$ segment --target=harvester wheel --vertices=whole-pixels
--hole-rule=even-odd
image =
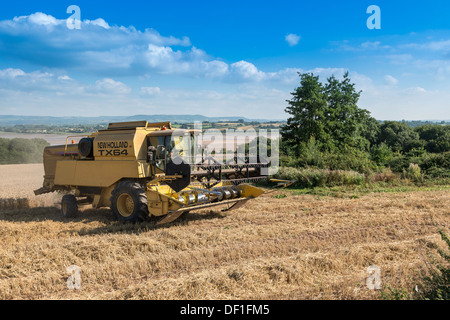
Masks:
[[[67,194],[69,195],[64,195],[61,202],[61,212],[64,218],[73,218],[77,216],[79,214],[77,200],[75,196],[71,194]]]
[[[112,192],[111,201],[111,208],[119,221],[128,222],[141,222],[147,219],[149,215],[147,204],[147,198],[145,192],[139,183],[131,181],[123,181],[118,183]]]

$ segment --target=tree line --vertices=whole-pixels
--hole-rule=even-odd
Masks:
[[[12,139],[0,138],[0,164],[17,164],[34,163],[38,163],[42,162],[43,158],[43,149],[50,144],[45,140],[36,138],[32,139],[16,138]]]
[[[347,72],[341,80],[333,76],[329,77],[326,83],[319,82],[319,77],[311,73],[300,74],[300,85],[291,94],[292,98],[287,101],[288,105],[285,110],[290,116],[281,131],[282,137],[281,149],[284,165],[299,167],[309,166],[332,169],[349,169],[363,172],[379,170],[388,166],[399,173],[413,163],[418,165],[423,169],[433,175],[450,177],[450,125],[440,124],[424,124],[412,127],[405,122],[391,121],[380,122],[373,118],[368,110],[357,107],[361,91],[357,91]]]

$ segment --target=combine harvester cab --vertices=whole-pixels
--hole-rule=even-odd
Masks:
[[[158,224],[168,223],[173,221],[185,212],[221,205],[229,205],[224,211],[238,208],[250,200],[264,194],[263,190],[247,183],[269,178],[261,173],[261,168],[267,168],[267,164],[256,163],[232,164],[220,164],[213,158],[202,159],[198,163],[182,161],[181,156],[171,157],[180,145],[191,142],[199,132],[194,130],[173,130],[170,122],[152,123],[145,121],[112,123],[106,128],[83,138],[78,144],[69,144],[47,147],[44,151],[44,167],[45,173],[43,187],[35,191],[36,195],[58,191],[66,193],[62,198],[61,205],[62,215],[67,218],[78,216],[78,205],[83,204],[91,204],[93,208],[110,207],[119,221],[137,222],[146,220],[149,216],[160,217]],[[173,139],[174,132],[177,138]]]

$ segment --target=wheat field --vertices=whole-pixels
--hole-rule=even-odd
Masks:
[[[42,185],[43,165],[33,165],[0,165],[0,299],[272,299],[378,299],[381,291],[367,289],[368,266],[379,266],[382,287],[402,288],[413,285],[419,268],[426,266],[430,247],[439,242],[438,228],[448,231],[450,223],[450,194],[449,190],[394,193],[375,193],[364,195],[356,199],[294,194],[287,190],[261,196],[235,211],[224,213],[217,209],[187,214],[172,224],[157,227],[153,221],[140,224],[122,224],[114,220],[110,210],[83,208],[81,217],[67,221],[60,217],[58,205],[61,195],[53,194],[36,197],[32,191]],[[72,265],[78,266],[81,272],[79,289],[70,289],[66,283],[70,275],[67,268]],[[275,197],[279,192],[288,197]]]

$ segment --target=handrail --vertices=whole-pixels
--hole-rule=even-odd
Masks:
[[[89,135],[73,135],[71,136],[67,136],[66,139],[65,147],[64,152],[64,156],[65,158],[66,154],[68,143],[69,138],[80,137],[89,137]]]

